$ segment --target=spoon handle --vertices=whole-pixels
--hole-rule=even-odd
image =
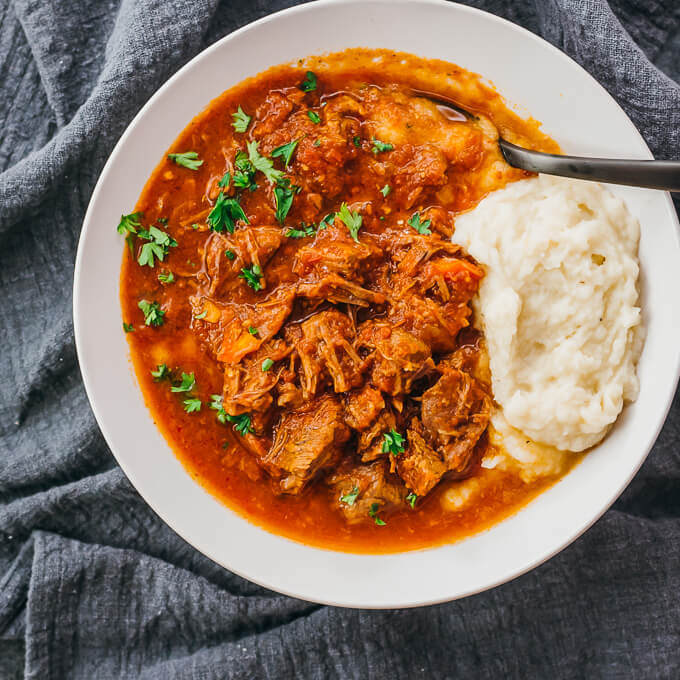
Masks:
[[[549,154],[525,149],[500,138],[499,145],[505,159],[511,166],[533,172],[593,181],[672,191],[680,191],[680,161],[630,160],[593,158]]]

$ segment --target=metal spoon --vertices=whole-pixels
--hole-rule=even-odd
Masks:
[[[509,165],[532,172],[593,181],[672,191],[680,191],[680,161],[634,160],[596,158],[551,154],[525,149],[499,137],[499,147],[504,158]],[[465,122],[477,118],[473,114],[463,109],[453,101],[426,91],[414,90],[415,95],[428,99],[436,104],[441,113],[450,120]]]

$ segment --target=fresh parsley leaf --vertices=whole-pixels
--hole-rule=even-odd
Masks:
[[[227,249],[226,251],[225,249],[225,255],[228,259],[232,261],[235,260],[236,256],[235,252],[231,249]]]
[[[248,331],[251,335],[256,336],[259,332],[258,328],[251,326],[249,326]]]
[[[257,188],[257,184],[254,179],[256,171],[245,152],[239,150],[235,157],[234,165],[236,171],[233,178],[234,186],[238,188],[247,189],[254,192]]]
[[[352,490],[348,493],[344,495],[340,496],[340,501],[350,506],[354,504],[357,499],[359,495],[359,488],[355,485]]]
[[[228,448],[230,444],[229,442],[225,440],[222,444],[222,449],[228,449]]]
[[[239,277],[245,280],[248,285],[255,291],[261,290],[263,286],[260,282],[262,275],[261,268],[257,264],[253,264],[250,268],[242,268]]]
[[[275,169],[272,160],[261,155],[258,150],[258,141],[252,141],[247,143],[248,155],[249,160],[253,167],[263,173],[269,182],[273,184],[277,183],[284,175],[283,171]]]
[[[138,306],[145,316],[145,325],[150,326],[161,326],[164,322],[165,311],[162,310],[158,302],[150,302],[144,299],[139,301]]]
[[[361,144],[361,139],[359,135],[355,135],[352,140],[353,143],[356,148],[360,148]]]
[[[333,225],[337,213],[332,212],[323,217],[319,224],[318,229],[323,230],[328,227]]]
[[[321,145],[321,141],[318,139],[316,139],[313,143],[313,147],[319,147]]]
[[[417,499],[417,495],[413,492],[412,491],[406,496],[406,500],[412,509],[416,506],[415,505]]]
[[[200,399],[195,397],[190,397],[182,401],[184,405],[184,410],[188,413],[197,412],[201,410],[202,403]]]
[[[198,314],[194,315],[194,318],[199,320],[205,318],[207,315],[207,310],[204,310],[204,311]]]
[[[218,412],[216,416],[219,422],[226,425],[226,412],[223,407],[223,399],[222,395],[217,394],[213,394],[211,397],[211,403],[209,404],[209,408],[217,411]]]
[[[193,170],[197,170],[203,164],[203,160],[198,159],[198,153],[194,151],[188,151],[188,152],[168,154],[168,159],[172,160],[178,165]]]
[[[180,385],[171,387],[171,392],[175,393],[188,392],[192,390],[195,386],[195,377],[193,372],[189,374],[182,372],[181,375],[181,381]]]
[[[231,115],[233,119],[232,125],[237,133],[245,133],[250,123],[252,118],[245,113],[239,104],[237,111]]]
[[[190,226],[192,226],[192,229],[197,230],[201,227],[200,226],[198,223],[194,223]]]
[[[274,364],[273,360],[269,358],[266,358],[262,363],[261,368],[262,372],[266,372],[269,371]]]
[[[230,234],[234,232],[236,221],[241,220],[249,225],[249,221],[239,203],[237,198],[228,197],[223,193],[219,193],[215,204],[208,216],[207,221],[212,231],[221,232],[226,229]]]
[[[403,453],[405,449],[404,444],[404,437],[393,429],[383,435],[382,452],[385,453],[390,453],[397,457],[399,453]]]
[[[254,431],[251,424],[251,419],[249,414],[243,414],[235,416],[227,414],[226,416],[226,420],[234,424],[234,430],[243,436]]]
[[[320,124],[321,120],[319,115],[315,112],[311,110],[308,110],[307,113],[308,118],[316,125]]]
[[[306,71],[305,78],[299,87],[303,92],[308,92],[313,91],[317,89],[317,78],[315,74],[310,71]]]
[[[151,374],[155,381],[160,381],[164,379],[169,377],[169,370],[166,364],[159,364],[155,371],[150,371]]]
[[[117,227],[117,232],[122,235],[127,234],[136,234],[138,229],[141,225],[140,218],[144,216],[142,212],[137,212],[126,215],[122,215],[119,223]]]
[[[158,275],[158,279],[161,283],[165,284],[169,284],[175,282],[174,275],[171,271],[166,274],[160,273]]]
[[[357,242],[359,242],[358,233],[362,225],[362,218],[357,211],[351,212],[345,202],[343,202],[337,215],[344,223],[347,227],[353,239]]]
[[[376,525],[381,526],[385,526],[386,522],[381,519],[377,514],[379,510],[379,503],[374,503],[370,506],[369,513],[370,517],[374,518]]]
[[[315,229],[313,225],[306,225],[304,222],[300,224],[300,229],[295,229],[291,228],[286,231],[285,236],[292,238],[301,238],[310,237],[315,234]]]
[[[218,183],[219,187],[225,190],[228,188],[231,181],[231,176],[230,172],[226,172],[223,176]]]
[[[391,193],[391,189],[390,185],[387,184],[386,183],[382,189],[380,189],[380,193],[385,197],[386,197]]]
[[[282,225],[286,217],[292,206],[293,199],[296,191],[290,185],[288,178],[281,178],[274,189],[275,203],[276,210],[275,214],[277,221]]]
[[[283,161],[286,168],[287,169],[290,164],[293,154],[300,140],[295,140],[275,148],[271,153],[271,158],[281,157]]]
[[[169,219],[166,217],[161,217],[157,219],[157,221],[158,223],[164,226],[168,224]]]
[[[424,235],[428,235],[432,233],[429,228],[431,224],[431,220],[427,220],[421,221],[421,217],[419,212],[415,212],[407,222],[411,227],[415,229],[418,233]]]
[[[134,331],[134,327],[132,323],[128,324],[124,322],[123,323],[123,329],[125,333],[135,332]]]
[[[392,144],[382,142],[374,137],[372,137],[372,146],[371,151],[377,155],[378,153],[390,151],[394,148]]]
[[[162,262],[168,253],[170,247],[177,247],[177,241],[168,234],[155,226],[151,226],[148,230],[144,229],[140,229],[136,235],[140,238],[149,241],[142,246],[137,261],[140,266],[148,266],[152,268],[155,266],[155,259]]]

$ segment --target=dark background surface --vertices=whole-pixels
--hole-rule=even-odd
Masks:
[[[222,569],[184,543],[147,508],[116,465],[94,421],[80,379],[73,342],[71,285],[77,240],[87,203],[105,160],[129,121],[158,86],[201,49],[238,27],[294,1],[139,0],[0,0],[0,503],[0,678],[405,678],[676,678],[680,676],[680,415],[677,398],[663,432],[643,468],[613,508],[579,540],[540,568],[506,585],[462,601],[416,610],[378,612],[352,611],[300,602],[262,589]],[[518,22],[568,52],[608,88],[640,128],[657,158],[680,158],[680,33],[680,3],[676,0],[478,0],[468,3]]]

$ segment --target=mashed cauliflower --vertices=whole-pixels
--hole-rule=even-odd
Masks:
[[[477,317],[486,336],[495,399],[508,425],[538,443],[569,451],[581,451],[596,444],[604,437],[622,409],[624,402],[637,398],[638,382],[635,370],[642,343],[637,284],[639,226],[620,199],[598,184],[542,176],[513,183],[487,197],[472,211],[457,219],[454,240],[464,246],[487,269],[476,304]],[[517,449],[512,436],[505,446]],[[496,429],[510,431],[501,422]],[[516,459],[519,452],[507,451]]]

